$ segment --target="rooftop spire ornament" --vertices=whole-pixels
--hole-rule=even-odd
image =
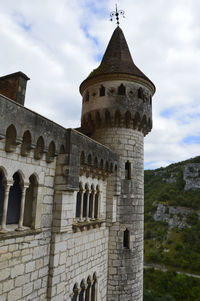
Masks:
[[[118,10],[117,5],[116,3],[116,10],[110,13],[110,17],[111,17],[110,21],[113,21],[113,18],[116,17],[116,22],[117,20],[116,24],[117,22],[117,26],[119,26],[119,18],[120,14],[123,18],[125,18],[124,14],[126,13],[122,10]]]

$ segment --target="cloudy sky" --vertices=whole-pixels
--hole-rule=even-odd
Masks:
[[[109,13],[115,9],[116,0],[13,0],[0,0],[0,76],[18,71],[22,71],[32,79],[28,83],[26,98],[26,106],[31,109],[66,127],[76,127],[80,126],[81,102],[81,97],[79,93],[79,85],[94,68],[98,66],[115,26],[115,22],[109,22]],[[145,168],[155,168],[200,155],[200,0],[118,0],[118,7],[125,10],[125,16],[120,25],[126,37],[135,64],[155,83],[157,90],[153,100],[153,130],[145,139]]]

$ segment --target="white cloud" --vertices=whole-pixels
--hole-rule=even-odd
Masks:
[[[22,0],[16,1],[8,0],[1,3],[0,20],[0,39],[1,49],[0,53],[1,71],[3,75],[21,70],[32,79],[28,84],[26,99],[26,106],[67,127],[76,127],[80,125],[81,97],[79,93],[79,85],[98,64],[95,58],[104,52],[108,42],[115,27],[115,23],[109,22],[109,12],[115,9],[115,0],[102,1],[76,0],[59,0],[59,4],[54,0],[32,1]],[[200,2],[196,0],[191,1],[183,0],[156,0],[152,1],[146,0],[120,0],[117,7],[124,9],[126,18],[121,20],[121,26],[128,42],[131,53],[136,64],[155,84],[157,89],[153,102],[153,130],[145,139],[145,159],[147,166],[153,168],[199,155],[199,144],[189,143],[182,143],[186,136],[200,136],[200,87],[199,83],[200,75]]]

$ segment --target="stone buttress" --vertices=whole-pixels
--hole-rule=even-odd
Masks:
[[[100,66],[91,72],[87,79],[82,82],[80,89],[83,98],[81,126],[83,132],[93,139],[110,148],[120,156],[120,163],[117,172],[118,183],[111,176],[108,182],[107,197],[107,225],[109,229],[108,274],[107,301],[141,301],[143,296],[143,235],[144,203],[143,178],[143,144],[144,136],[152,129],[152,97],[155,92],[155,86],[137,67],[133,61],[126,42],[125,38],[121,29],[117,27],[114,32],[108,45]]]

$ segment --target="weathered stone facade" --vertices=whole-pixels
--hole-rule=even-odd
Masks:
[[[0,301],[29,301],[65,301],[75,300],[94,301],[142,301],[143,236],[143,138],[152,128],[151,104],[155,88],[151,81],[133,64],[123,33],[119,27],[115,31],[105,55],[107,62],[112,62],[112,69],[107,68],[104,57],[102,61],[103,67],[99,68],[82,83],[80,89],[83,99],[81,128],[76,130],[64,128],[28,109],[23,106],[27,77],[20,72],[0,78],[0,224]],[[116,56],[120,58],[118,68],[109,51],[114,49],[116,44]]]

